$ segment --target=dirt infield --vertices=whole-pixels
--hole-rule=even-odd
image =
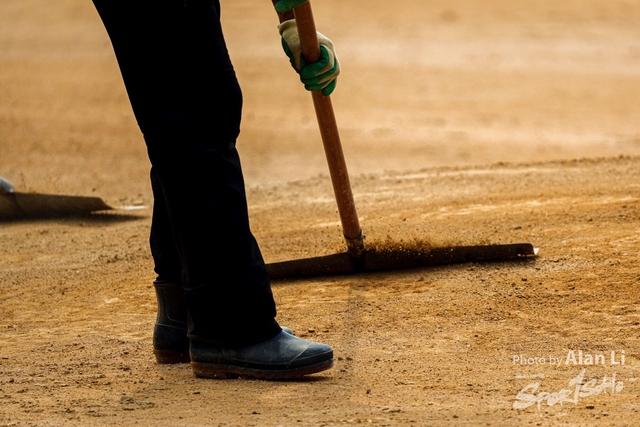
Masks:
[[[66,219],[0,222],[0,426],[81,425],[270,426],[403,425],[636,425],[640,406],[640,249],[640,5],[627,1],[446,1],[316,0],[314,8],[319,28],[336,42],[343,69],[334,100],[361,221],[369,243],[426,238],[432,245],[531,242],[541,251],[534,261],[467,264],[426,269],[272,283],[281,322],[301,336],[333,345],[337,359],[335,369],[297,382],[195,379],[188,366],[161,366],[154,363],[150,342],[155,313],[152,266],[147,243],[150,209]],[[0,173],[22,191],[100,196],[112,205],[152,205],[145,147],[130,110],[108,39],[89,0],[3,0],[0,4]],[[253,229],[268,263],[343,251],[338,220],[309,95],[302,90],[282,53],[269,2],[223,1],[223,23],[245,98],[244,123],[238,145],[243,157]]]

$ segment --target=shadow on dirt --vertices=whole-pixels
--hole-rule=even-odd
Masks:
[[[110,212],[100,212],[98,213],[89,213],[72,215],[56,216],[33,216],[17,218],[0,218],[0,224],[9,224],[32,223],[38,222],[40,223],[53,222],[60,223],[62,222],[72,226],[75,223],[80,226],[88,224],[98,225],[105,224],[116,224],[138,220],[146,220],[150,215],[138,215]]]

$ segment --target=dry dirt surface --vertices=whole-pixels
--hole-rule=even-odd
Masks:
[[[87,217],[0,223],[0,426],[147,426],[520,425],[638,425],[640,405],[640,248],[640,2],[611,0],[428,0],[316,0],[314,7],[318,28],[334,40],[344,67],[334,101],[359,212],[368,243],[424,239],[435,245],[530,242],[541,250],[536,260],[453,265],[434,268],[272,283],[281,322],[301,336],[333,345],[337,361],[334,369],[301,381],[196,380],[188,365],[157,366],[152,355],[151,336],[155,313],[152,265],[147,244],[151,210],[97,214]],[[131,113],[107,36],[89,0],[1,0],[0,5],[0,173],[22,191],[97,196],[114,205],[152,205],[145,148]],[[268,1],[223,0],[223,20],[230,49],[245,95],[244,126],[238,145],[243,157],[253,227],[268,263],[343,251],[340,228],[309,95],[301,87],[280,49],[275,16]]]

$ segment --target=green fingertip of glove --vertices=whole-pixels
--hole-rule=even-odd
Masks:
[[[329,83],[324,83],[320,84],[310,85],[305,84],[305,89],[309,91],[314,91],[321,90],[321,91],[324,96],[329,96],[335,90],[337,83],[337,78],[335,78]]]
[[[291,10],[295,8],[308,1],[309,0],[281,0],[275,3],[275,8],[277,12],[283,13]]]
[[[335,78],[335,79],[331,81],[331,83],[321,90],[324,96],[329,96],[334,90],[337,84],[337,78]]]
[[[320,57],[317,62],[312,63],[308,65],[302,64],[302,67],[299,73],[302,79],[311,79],[317,76],[320,71],[327,67],[330,60],[330,56],[328,52],[326,47],[321,45],[320,48]],[[335,65],[334,63],[333,71],[335,71]]]
[[[307,91],[317,91],[321,90],[324,95],[327,96],[331,94],[335,88],[337,80],[337,78],[328,83],[316,84],[305,84],[304,86]]]

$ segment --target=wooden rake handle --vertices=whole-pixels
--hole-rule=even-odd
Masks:
[[[358,217],[352,192],[349,177],[336,121],[330,97],[323,95],[321,90],[312,91],[312,97],[333,187],[348,253],[358,259],[364,252],[363,236]],[[308,1],[293,9],[296,21],[304,57],[307,63],[317,62],[320,58],[321,53],[317,36],[316,28],[310,2]]]

